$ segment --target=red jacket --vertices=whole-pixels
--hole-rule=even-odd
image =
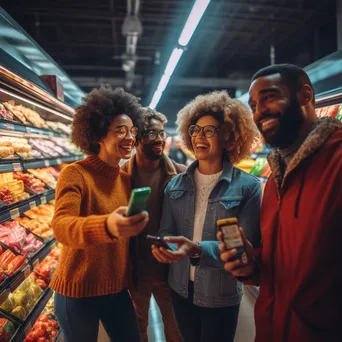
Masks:
[[[290,163],[283,178],[280,171],[280,157],[278,151],[273,151],[268,158],[272,173],[265,188],[261,214],[261,230],[263,243],[260,279],[260,293],[255,308],[256,342],[342,342],[342,123],[334,119],[324,119],[318,122]]]

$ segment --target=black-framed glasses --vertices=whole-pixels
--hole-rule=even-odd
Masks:
[[[130,129],[125,125],[120,125],[122,126],[117,126],[115,130],[109,130],[109,131],[117,133],[119,138],[126,138],[130,132],[130,135],[134,138],[137,136],[138,132],[138,128],[134,126]]]
[[[192,137],[196,137],[203,129],[203,133],[206,138],[210,138],[214,136],[218,130],[220,129],[216,127],[211,125],[204,126],[192,125],[189,128],[189,135]]]
[[[169,135],[166,131],[162,130],[158,131],[159,130],[147,130],[149,131],[144,131],[143,134],[144,136],[148,136],[150,140],[156,140],[158,136],[163,140],[165,141],[168,137]]]

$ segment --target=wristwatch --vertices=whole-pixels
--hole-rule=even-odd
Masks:
[[[200,262],[201,258],[201,247],[199,242],[196,243],[198,244],[200,251],[190,256],[190,264],[193,266],[198,266]]]

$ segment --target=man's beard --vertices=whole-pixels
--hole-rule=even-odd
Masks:
[[[276,132],[269,136],[262,131],[260,123],[257,124],[260,132],[264,138],[266,143],[273,147],[284,149],[294,144],[298,136],[299,131],[304,119],[303,113],[300,105],[298,100],[296,96],[292,96],[291,101],[288,106],[285,110],[283,114],[279,112],[277,113],[265,113],[260,116],[263,117],[279,117],[279,127]]]
[[[152,148],[156,145],[158,145],[161,143],[150,143],[142,146],[142,150],[146,157],[150,160],[158,160],[162,158],[163,154],[164,153],[159,154],[155,153]],[[162,148],[164,151],[165,143],[166,142],[163,142],[162,144]]]

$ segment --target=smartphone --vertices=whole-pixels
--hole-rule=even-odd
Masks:
[[[248,265],[248,259],[245,245],[239,227],[237,218],[229,218],[225,219],[217,220],[217,224],[219,229],[223,234],[224,240],[227,250],[233,249],[237,249],[237,255],[235,259],[239,259],[244,265]]]
[[[131,195],[128,206],[127,215],[128,216],[132,216],[137,214],[145,210],[146,208],[147,200],[151,192],[151,188],[149,187],[144,187],[142,188],[132,189]]]
[[[147,235],[147,240],[152,244],[157,246],[158,247],[164,247],[165,249],[173,251],[174,250],[169,244],[165,242],[163,238],[158,236]]]

